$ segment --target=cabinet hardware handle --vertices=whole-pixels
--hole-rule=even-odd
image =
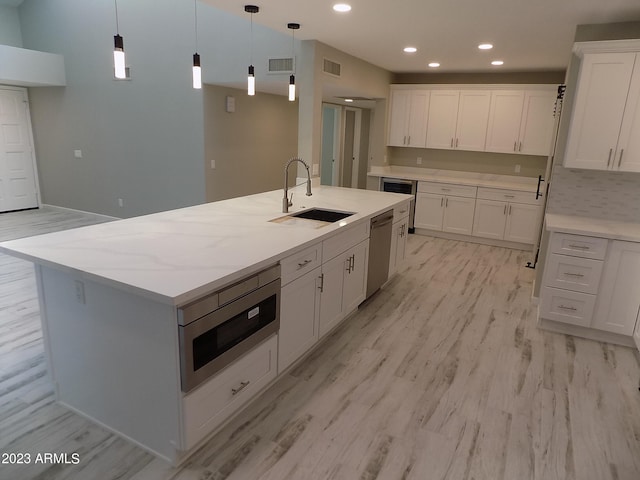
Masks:
[[[352,267],[351,268],[351,272],[355,271],[355,254],[353,254],[351,258],[351,263]]]
[[[509,210],[508,214],[511,215],[511,210],[512,206],[510,204],[509,206]]]
[[[515,196],[513,195],[504,195],[505,198],[515,198]]]
[[[324,289],[324,273],[323,273],[318,277],[320,280],[320,286],[318,287],[321,293],[323,293]]]
[[[300,263],[298,263],[298,269],[301,269],[305,267],[310,263],[313,261],[310,259],[306,259],[306,260]]]
[[[579,245],[570,244],[569,247],[571,248],[583,250],[589,250],[590,248],[589,246]]]
[[[506,215],[506,210],[507,206],[505,203],[504,208],[503,215]]]
[[[624,149],[621,149],[620,155],[619,157],[618,168],[620,168],[622,160]]]
[[[573,311],[577,311],[578,310],[574,307],[568,307],[563,305],[559,305],[560,310],[561,309]]]
[[[351,273],[351,258],[350,256],[347,260],[346,271],[349,273]]]
[[[405,210],[400,210],[400,213],[406,213],[407,212],[406,208]]]
[[[250,383],[250,381],[245,381],[247,382],[242,381],[244,382],[241,382],[239,387],[237,388],[232,388],[231,393],[232,391],[232,396],[234,396],[236,395],[246,388]]]
[[[518,151],[521,152],[522,150],[522,142],[519,142],[519,146]]]
[[[513,150],[514,152],[517,151],[517,141],[514,141],[514,145]]]
[[[406,145],[406,137],[407,139],[406,134],[403,138],[403,145]]]
[[[571,276],[575,277],[580,278],[584,277],[584,274],[575,273],[569,272],[564,272],[564,275],[567,276]]]
[[[449,188],[441,188],[441,192],[442,191],[448,192],[452,190]]]
[[[441,207],[443,207],[444,199],[444,197],[442,197],[441,200]]]
[[[453,148],[454,140],[452,136],[451,141],[451,148]]]
[[[445,208],[448,208],[448,198],[446,198],[445,203]]]
[[[455,143],[455,147],[458,148],[458,143],[459,139],[457,138],[456,137]]]
[[[411,143],[411,137],[409,134],[407,144],[410,145]]]
[[[610,166],[611,158],[613,151],[613,149],[610,149],[608,157],[607,166],[608,167]]]

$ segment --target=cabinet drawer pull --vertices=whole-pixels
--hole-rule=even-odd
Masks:
[[[568,307],[563,305],[559,305],[559,308],[562,309],[572,311],[576,311],[578,310],[574,307]]]
[[[568,276],[570,276],[580,278],[584,277],[584,274],[577,273],[565,272],[564,271],[563,275]]]
[[[455,147],[458,148],[458,140],[460,139],[456,138],[455,143]]]
[[[620,168],[622,161],[624,149],[621,149],[620,155],[619,157],[618,168]]]
[[[522,142],[520,142],[519,145],[518,151],[521,152],[522,150]]]
[[[505,203],[504,208],[503,215],[506,215],[506,210],[507,206]]]
[[[409,134],[407,144],[410,145],[411,143],[411,137]]]
[[[232,388],[231,393],[232,391],[232,396],[234,396],[236,395],[246,388],[250,383],[250,381],[245,381],[247,382],[242,381],[244,382],[241,382],[239,387],[237,388]]]
[[[570,244],[569,247],[575,249],[585,250],[589,250],[590,248],[589,246],[577,245]]]
[[[504,197],[507,198],[515,198],[515,195],[506,195],[505,193]]]
[[[403,145],[406,145],[406,138],[407,140],[406,134],[403,138]]]
[[[608,167],[610,166],[611,158],[613,151],[613,149],[610,149],[608,157],[607,166]]]
[[[443,207],[444,201],[444,197],[442,197],[441,200],[441,207]]]
[[[508,215],[511,215],[512,205],[509,205],[509,208]]]
[[[448,208],[448,196],[445,201],[445,208]]]
[[[324,290],[324,274],[322,274],[318,277],[320,281],[319,289],[322,294]]]
[[[513,150],[514,152],[517,151],[517,141],[514,141],[514,145]]]
[[[305,261],[298,263],[298,269],[301,269],[305,267],[310,263],[313,261],[310,259],[306,259]]]
[[[441,191],[448,192],[449,192],[452,190],[448,188],[441,188]]]
[[[452,136],[451,141],[451,148],[453,148],[454,140]]]
[[[405,210],[400,210],[401,215],[402,214],[407,212],[406,208]]]

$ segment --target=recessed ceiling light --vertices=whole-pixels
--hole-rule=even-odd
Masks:
[[[435,68],[440,67],[440,63],[436,62],[432,62],[428,64],[428,67],[433,68]]]
[[[348,103],[352,103],[354,100],[350,98],[345,98],[344,101]]]
[[[493,45],[488,43],[483,43],[485,44],[479,44],[478,47],[479,49],[484,50],[488,50],[493,48]]]
[[[417,52],[417,48],[415,47],[406,47],[403,49],[405,53],[413,53]]]
[[[504,64],[504,61],[500,60],[495,60],[490,63],[495,66],[499,66]]]
[[[343,3],[333,4],[333,10],[337,12],[343,13],[351,11],[351,6],[347,4]]]

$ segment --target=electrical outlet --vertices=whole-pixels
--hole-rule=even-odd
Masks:
[[[78,159],[82,158],[82,151],[78,149],[77,149],[75,150],[74,151],[74,158]]]
[[[85,304],[86,302],[84,284],[82,281],[76,280],[75,283],[75,293],[77,302],[81,304]]]
[[[216,164],[215,160],[212,159],[211,161],[210,159],[210,163],[211,169],[215,169],[216,168]]]
[[[117,200],[119,208],[120,207],[124,207],[124,200],[122,198],[118,198]]]
[[[521,169],[521,166],[519,165],[515,165],[515,173],[519,173]]]
[[[316,176],[317,175],[319,174],[319,164],[312,164],[312,175]]]
[[[387,155],[384,155],[384,164],[385,164],[389,163],[387,161]]]
[[[417,162],[416,160],[417,165],[421,165],[422,163],[422,157],[417,157]]]

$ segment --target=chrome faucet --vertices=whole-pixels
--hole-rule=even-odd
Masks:
[[[284,171],[284,188],[283,209],[283,213],[288,213],[288,209],[292,204],[292,200],[289,199],[288,194],[288,169],[291,163],[296,161],[303,164],[307,171],[307,187],[306,196],[311,196],[311,183],[310,172],[308,164],[301,159],[293,157],[289,160],[286,165]],[[293,192],[292,195],[293,198]]]

